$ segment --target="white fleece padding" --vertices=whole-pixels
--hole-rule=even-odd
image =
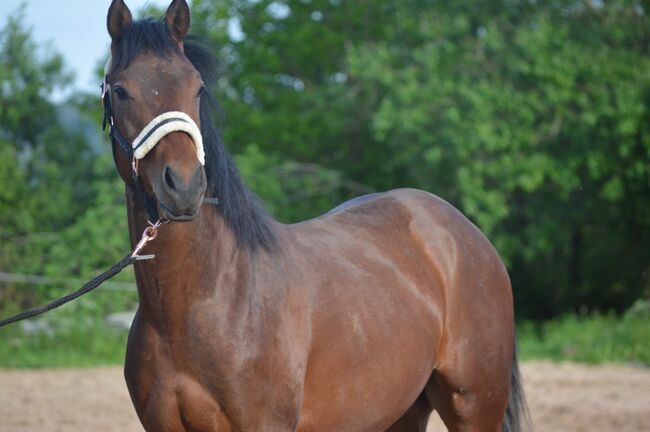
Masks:
[[[182,112],[173,111],[164,113],[154,118],[140,133],[135,139],[132,144],[135,159],[143,159],[155,146],[164,136],[176,131],[186,132],[192,139],[195,145],[198,159],[201,164],[205,166],[205,154],[201,132],[196,124],[190,116]],[[173,118],[182,119],[180,120],[172,121],[160,127],[140,145],[140,141],[153,130],[156,126],[165,121]]]

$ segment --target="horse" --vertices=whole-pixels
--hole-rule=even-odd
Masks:
[[[189,35],[190,10],[186,0],[173,0],[162,19],[134,20],[123,0],[112,0],[106,22],[111,40],[111,59],[107,67],[103,95],[116,169],[124,181],[129,231],[133,246],[143,231],[158,236],[145,247],[156,258],[135,263],[139,305],[128,336],[124,373],[130,396],[140,421],[146,431],[263,431],[267,432],[310,431],[425,431],[429,415],[436,409],[450,432],[520,431],[525,425],[525,400],[516,359],[513,300],[508,274],[492,244],[466,217],[442,199],[421,190],[400,189],[358,197],[317,218],[294,224],[279,224],[266,211],[258,198],[246,187],[215,126],[216,102],[209,89],[215,85],[216,59],[206,44]]]

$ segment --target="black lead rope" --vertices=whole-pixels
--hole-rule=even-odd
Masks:
[[[93,279],[75,292],[66,295],[50,303],[21,313],[6,319],[0,320],[0,327],[19,321],[37,316],[63,305],[95,289],[105,281],[111,278],[121,272],[125,268],[139,260],[139,257],[129,253],[119,262],[111,268],[101,274]]]
[[[120,273],[123,269],[133,264],[138,261],[153,259],[155,255],[140,255],[141,251],[148,243],[156,238],[159,229],[167,221],[158,221],[155,223],[149,222],[149,226],[144,231],[140,240],[133,250],[114,266],[94,278],[79,289],[45,305],[28,310],[6,319],[0,320],[0,327],[37,316],[70,302],[92,291],[101,285],[102,283]],[[206,197],[202,200],[204,204],[218,205],[219,201],[216,197],[212,198]]]

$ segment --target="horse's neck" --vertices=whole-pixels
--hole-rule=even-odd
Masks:
[[[141,254],[146,255],[153,254],[156,258],[136,263],[135,270],[139,296],[141,313],[157,322],[181,319],[193,304],[215,297],[223,272],[230,272],[229,280],[246,278],[247,265],[241,263],[246,261],[231,231],[216,210],[205,205],[195,220],[190,222],[173,222],[161,226],[158,231],[158,236],[145,247]],[[147,224],[146,212],[135,204],[127,194],[129,227],[132,247],[138,242]],[[233,269],[237,270],[233,276]]]

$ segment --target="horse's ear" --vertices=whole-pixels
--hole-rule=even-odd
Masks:
[[[113,0],[109,8],[107,18],[107,26],[109,34],[114,42],[120,38],[124,32],[132,23],[132,16],[130,11],[123,0]]]
[[[165,16],[166,24],[169,33],[175,41],[181,44],[189,32],[191,18],[190,17],[190,10],[186,0],[173,0],[168,9]]]

